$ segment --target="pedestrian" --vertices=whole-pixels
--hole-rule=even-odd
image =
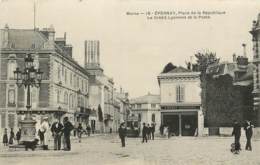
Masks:
[[[163,135],[164,127],[161,123],[160,128],[160,133],[162,137]]]
[[[245,132],[247,140],[245,150],[247,150],[252,151],[251,140],[253,133],[253,127],[254,127],[251,123],[251,121],[247,120],[246,121],[244,127]]]
[[[151,128],[149,124],[147,124],[147,139],[150,140],[151,140]]]
[[[64,117],[63,121],[64,129],[63,129],[65,144],[66,144],[66,148],[64,148],[65,151],[69,151],[71,150],[70,135],[71,132],[74,128],[72,124],[69,120],[68,117]]]
[[[5,128],[4,131],[3,138],[3,142],[4,146],[8,146],[8,139],[7,128]]]
[[[49,135],[48,137],[49,129],[48,117],[44,116],[46,117],[43,117],[43,120],[41,124],[40,129],[39,135],[40,135],[41,144],[45,146],[49,140]]]
[[[151,128],[151,132],[152,140],[154,140],[154,136],[155,128],[155,123],[152,123]]]
[[[121,123],[121,124],[118,130],[119,134],[119,136],[121,140],[122,147],[125,147],[125,143],[126,131],[125,123]]]
[[[44,132],[42,132],[39,128],[38,133],[38,135],[40,140],[40,144],[43,145],[44,145]]]
[[[54,150],[60,150],[61,148],[61,138],[62,134],[63,126],[60,121],[57,120],[52,124],[51,129],[52,135],[54,139]]]
[[[16,134],[17,145],[18,144],[19,144],[21,137],[21,129],[20,127]]]
[[[87,132],[87,135],[90,136],[91,129],[89,125],[88,124],[86,128]]]
[[[81,143],[81,139],[83,131],[83,128],[81,123],[79,123],[77,130],[77,134],[79,141],[79,143]]]
[[[9,144],[11,144],[12,145],[14,141],[15,135],[13,129],[14,128],[11,128],[9,140]]]
[[[163,130],[164,134],[164,138],[165,137],[169,138],[169,127],[168,126],[164,126],[164,132]]]
[[[147,144],[147,125],[146,127],[145,123],[143,123],[142,136],[143,140],[142,138],[142,143],[146,142]]]
[[[238,154],[239,154],[240,149],[241,151],[240,144],[241,129],[241,127],[240,125],[235,119],[232,133],[232,137],[233,135],[235,139],[235,152],[233,153]]]

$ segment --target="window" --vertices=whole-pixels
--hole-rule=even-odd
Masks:
[[[141,121],[141,117],[142,119],[140,112],[138,115],[138,121]]]
[[[58,80],[62,79],[61,78],[61,70],[59,66],[58,67]]]
[[[68,102],[68,96],[67,92],[64,92],[64,102],[67,106]]]
[[[151,104],[151,108],[156,108],[156,104]]]
[[[60,92],[61,91],[57,90],[57,103],[61,102],[60,101]]]
[[[141,104],[137,104],[137,108],[141,108]]]
[[[79,77],[77,77],[77,86],[75,87],[79,88]]]
[[[135,108],[135,104],[132,104],[132,108]]]
[[[176,87],[176,102],[183,102],[184,100],[184,86],[178,85]]]
[[[16,61],[17,60],[11,59],[13,60],[9,60],[8,63],[8,78],[10,79],[14,79],[15,78],[14,75],[14,71],[15,71],[17,66]]]
[[[84,82],[82,78],[81,84],[82,82],[81,86],[82,85],[81,87],[83,92],[84,90]]]
[[[71,72],[70,74],[70,85],[74,84],[73,83],[73,77]]]
[[[152,114],[151,121],[154,122],[155,122],[155,114]]]
[[[8,106],[15,106],[15,89],[9,89],[8,94]]]
[[[67,83],[67,70],[65,68],[65,83]]]

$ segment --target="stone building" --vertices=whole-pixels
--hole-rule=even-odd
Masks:
[[[49,122],[52,122],[55,112],[62,111],[73,123],[80,122],[87,122],[88,118],[90,112],[88,108],[88,96],[89,79],[87,71],[74,60],[72,56],[72,46],[67,44],[66,43],[66,35],[62,38],[55,39],[55,31],[53,27],[47,28],[41,30],[37,29],[10,29],[7,24],[4,29],[1,30],[1,46],[0,67],[1,71],[0,80],[0,88],[1,92],[0,105],[0,128],[16,128],[18,125],[18,121],[23,117],[26,110],[26,89],[23,87],[18,88],[14,79],[13,71],[18,67],[21,69],[24,68],[24,58],[26,54],[31,53],[33,54],[34,61],[36,68],[40,68],[43,72],[43,79],[40,88],[31,88],[31,103],[33,116],[37,122],[36,127],[38,127],[43,116],[49,116]]]
[[[254,96],[254,109],[257,111],[258,115],[258,125],[260,125],[260,12],[258,15],[257,21],[253,21],[253,26],[251,31],[249,32],[252,34],[253,48],[253,63],[254,63],[256,68],[255,69],[253,78],[254,84],[254,88],[253,92]]]
[[[200,95],[201,91],[200,84],[200,72],[194,72],[185,68],[181,67],[177,67],[165,72],[161,73],[158,77],[158,83],[159,81],[161,100],[160,98],[161,114],[161,124],[169,126],[170,132],[176,136],[187,136],[202,135],[204,126],[204,117],[202,112],[201,103],[201,99]]]
[[[103,70],[100,64],[100,48],[99,41],[95,40],[89,40],[85,42],[85,68],[90,75],[89,94],[90,92],[89,99],[89,104],[91,109],[95,110],[96,114],[100,113],[98,112],[99,106],[103,114],[92,116],[90,116],[91,120],[92,127],[95,127],[95,130],[99,132],[110,132],[111,128],[115,132],[119,126],[119,122],[117,118],[118,118],[119,110],[118,104],[115,100],[115,92],[114,83],[113,79],[105,75]]]
[[[117,101],[118,99],[120,110],[120,123],[125,122],[131,111],[130,104],[128,96],[129,98],[129,96],[127,92],[124,92],[122,88],[121,87],[119,92],[115,92],[115,96]]]
[[[149,93],[147,95],[141,96],[136,98],[130,99],[131,112],[134,116],[138,116],[138,121],[139,119],[140,124],[145,123],[150,125],[153,123],[157,124],[156,125],[155,132],[158,133],[159,133],[159,128],[161,123],[160,104],[160,95],[156,95]]]

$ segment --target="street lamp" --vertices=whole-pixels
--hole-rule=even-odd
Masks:
[[[17,67],[14,73],[17,86],[20,87],[25,86],[23,87],[27,88],[27,104],[26,106],[27,110],[26,115],[24,119],[20,121],[21,125],[21,141],[30,141],[34,140],[36,132],[35,126],[36,122],[37,121],[33,120],[30,112],[31,107],[30,92],[30,88],[33,87],[39,88],[41,83],[43,73],[40,69],[36,69],[34,66],[34,60],[31,55],[32,54],[27,54],[27,55],[24,60],[25,62],[25,67],[23,71],[22,71]]]

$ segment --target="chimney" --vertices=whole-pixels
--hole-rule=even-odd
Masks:
[[[190,62],[191,66],[190,64],[190,69],[192,72],[193,68],[193,56],[190,56]]]
[[[243,49],[243,56],[246,58],[247,57],[246,52],[246,44],[243,43],[242,45]]]
[[[237,58],[235,52],[233,55],[233,62],[236,63],[237,62]]]
[[[64,39],[66,43],[66,32],[64,32]]]
[[[48,37],[49,41],[54,41],[55,39],[55,30],[53,26],[54,25],[50,25],[50,27],[48,29]]]
[[[7,48],[9,43],[9,27],[7,23],[4,28],[4,30],[3,34],[4,32],[3,37],[3,46],[2,44],[3,48]]]

